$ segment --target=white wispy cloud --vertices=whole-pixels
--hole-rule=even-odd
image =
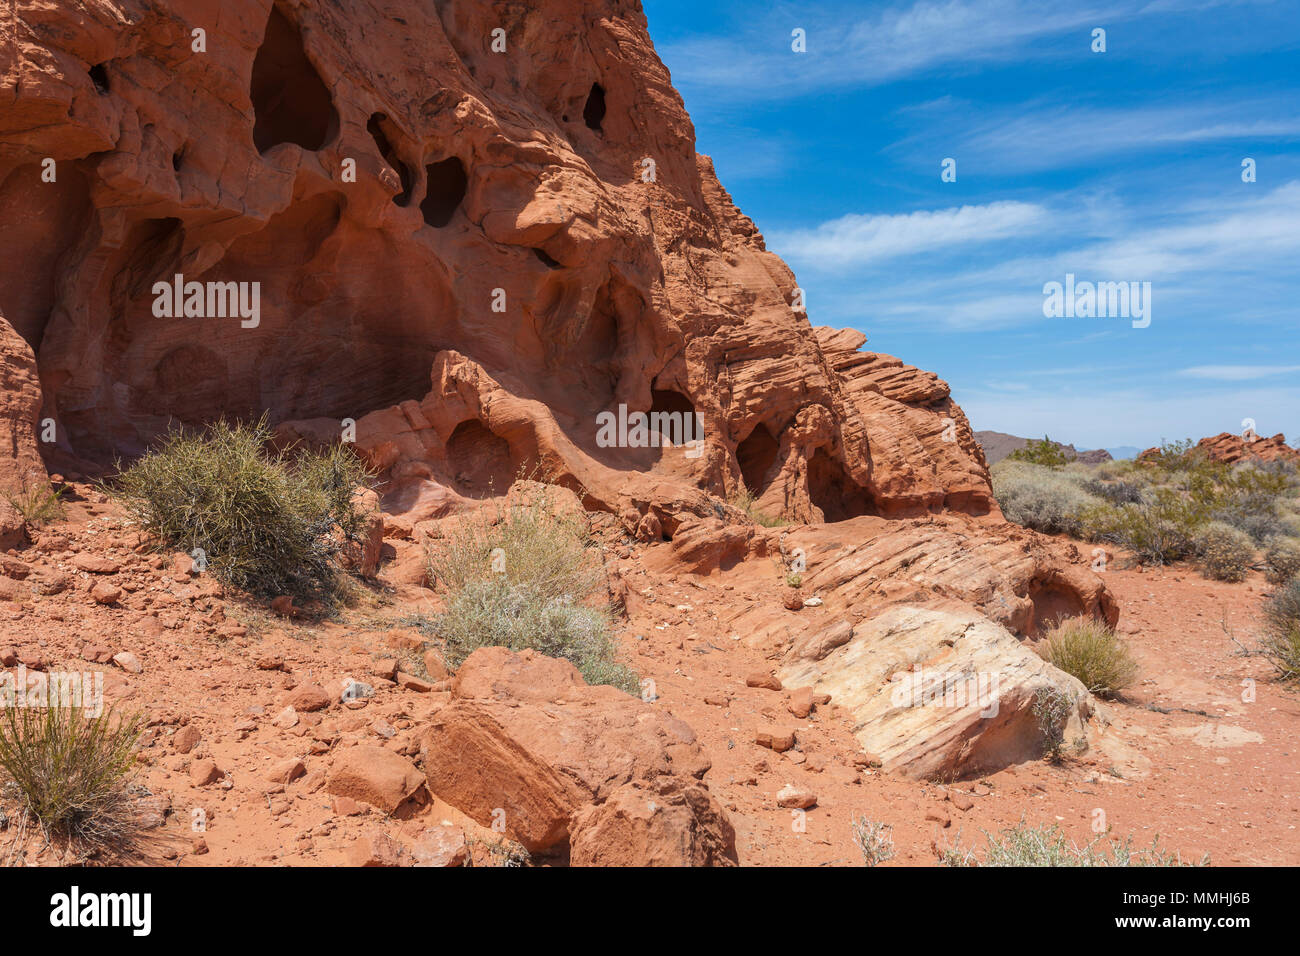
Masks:
[[[1252,381],[1258,379],[1300,372],[1300,365],[1204,365],[1182,369],[1178,374],[1185,377],[1233,382],[1242,381]]]
[[[1048,207],[1021,203],[1017,212],[999,216],[985,206],[967,222],[965,243],[953,242],[957,210],[862,218],[871,224],[865,229],[848,228],[841,217],[812,230],[772,234],[770,248],[789,260],[809,291],[809,303],[819,322],[869,321],[955,329],[997,329],[1042,322],[1043,285],[1072,273],[1082,280],[1148,281],[1153,283],[1154,321],[1168,321],[1184,306],[1204,307],[1210,301],[1223,310],[1225,322],[1278,321],[1294,308],[1284,289],[1277,288],[1278,276],[1290,276],[1300,245],[1300,180],[1267,190],[1244,186],[1234,201],[1222,200],[1217,210],[1198,203],[1149,217],[1140,209],[1126,211],[1126,220],[1113,229],[1113,236],[1095,241],[1071,242],[1078,233],[1079,213],[1067,204]],[[1038,254],[1017,255],[1001,244],[1026,238],[1056,246]],[[1093,325],[1119,329],[1127,323],[1098,319]],[[864,316],[863,301],[869,294],[870,312]],[[982,239],[987,244],[975,251],[973,244]]]
[[[817,262],[819,268],[861,264],[941,249],[949,249],[955,244],[978,243],[1034,234],[1049,225],[1048,210],[1036,204],[1013,201],[1002,201],[983,205],[970,205],[939,210],[922,210],[904,214],[886,215],[849,214],[821,224],[814,228],[773,233],[768,240],[792,258]]]
[[[1290,98],[1264,99],[1219,94],[1206,101],[1131,107],[1103,107],[1030,103],[976,110],[955,106],[946,112],[942,122],[932,122],[924,132],[901,139],[887,151],[937,163],[939,156],[954,156],[966,169],[996,169],[1003,173],[1041,171],[1091,163],[1100,159],[1192,143],[1242,141],[1253,149],[1271,141],[1300,139],[1300,122]]]
[[[748,98],[770,98],[816,89],[879,84],[950,62],[1001,60],[1032,44],[1036,39],[1095,24],[1100,16],[1118,17],[1114,6],[1090,5],[1071,10],[1052,9],[1028,0],[920,0],[863,16],[856,5],[841,2],[811,9],[804,5],[779,4],[748,19],[736,36],[691,39],[663,46],[661,52],[678,84],[705,86],[716,95],[738,94]],[[791,30],[797,27],[806,31],[807,53],[791,53]]]
[[[706,87],[712,95],[758,100],[838,88],[879,85],[934,69],[1053,55],[1044,47],[1047,40],[1077,32],[1080,51],[1088,51],[1091,29],[1103,23],[1112,28],[1128,20],[1202,9],[1228,0],[1172,0],[1158,5],[1138,0],[1118,0],[1053,6],[1033,0],[918,0],[885,7],[864,15],[860,3],[791,4],[753,5],[731,36],[694,38],[664,45],[660,51],[679,85]],[[807,53],[791,53],[791,30],[796,27],[806,30]]]

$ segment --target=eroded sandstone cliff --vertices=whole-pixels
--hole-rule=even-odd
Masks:
[[[1020,758],[1037,744],[1027,716],[1035,692],[1069,683],[1018,641],[1064,613],[1117,619],[1109,593],[1070,551],[1001,521],[982,452],[945,382],[887,355],[862,351],[863,333],[811,326],[794,276],[722,188],[651,40],[636,0],[331,0],[20,1],[0,25],[0,378],[0,483],[9,488],[52,471],[92,476],[141,451],[170,426],[266,415],[285,440],[352,441],[376,472],[395,585],[417,586],[426,525],[509,487],[521,471],[574,490],[588,511],[610,513],[671,573],[719,574],[750,558],[779,560],[805,576],[821,613],[754,605],[730,618],[737,639],[816,687],[831,688],[857,716],[861,741],[901,771],[955,774]],[[904,705],[880,710],[891,686],[939,660],[952,673],[1004,669],[1014,690],[996,725],[961,711]],[[11,548],[22,535],[22,519],[0,509],[0,544]],[[785,520],[785,530],[759,526],[750,514]],[[611,570],[628,603],[637,593]]]
[[[801,521],[991,508],[986,470],[965,418],[938,377],[860,349],[861,334],[813,328],[797,305],[795,278],[719,184],[633,0],[509,2],[367,2],[78,0],[17,5],[16,42],[0,46],[0,308],[5,320],[5,376],[24,378],[26,348],[38,361],[41,408],[26,383],[9,399],[13,455],[33,465],[37,419],[55,422],[57,441],[40,449],[52,467],[87,470],[141,450],[169,424],[262,414],[296,432],[338,437],[345,419],[358,420],[357,443],[386,474],[393,502],[417,509],[433,485],[473,498],[531,465],[588,493],[590,505],[614,511],[709,514],[705,492],[725,498],[746,486],[764,511]],[[677,449],[601,447],[596,417],[621,405],[631,412],[697,412],[706,438],[698,458]],[[258,316],[159,317],[157,282],[256,283]]]

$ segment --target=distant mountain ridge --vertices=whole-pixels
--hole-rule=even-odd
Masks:
[[[986,430],[974,432],[974,437],[984,450],[986,461],[991,466],[1011,455],[1012,453],[1028,446],[1030,439],[999,432]],[[1053,441],[1052,443],[1062,451],[1068,459],[1093,464],[1111,460],[1115,457],[1106,449],[1085,450],[1077,449],[1072,445]],[[1138,450],[1133,448],[1132,454],[1136,454]],[[1128,451],[1122,448],[1117,450]]]

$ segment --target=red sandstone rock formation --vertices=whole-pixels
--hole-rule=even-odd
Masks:
[[[810,326],[792,274],[721,187],[650,39],[636,0],[318,2],[71,0],[20,7],[0,46],[0,366],[7,390],[0,411],[0,479],[40,467],[91,473],[142,450],[171,425],[267,414],[285,438],[353,440],[377,473],[385,516],[375,533],[403,529],[398,559],[413,565],[422,524],[508,489],[522,469],[574,490],[587,510],[610,512],[639,540],[670,539],[667,558],[702,575],[795,544],[806,552],[808,578],[854,629],[888,609],[951,601],[1027,636],[1056,613],[1116,614],[1101,583],[1030,533],[1006,528],[991,497],[986,462],[946,383],[893,357],[862,351],[863,334]],[[513,725],[521,710],[462,692],[430,743],[429,786],[477,817],[497,806],[456,775],[457,754],[494,747],[507,737],[535,749],[535,759],[501,761],[498,777],[528,791],[515,833],[529,847],[554,847],[585,806],[571,852],[597,862],[605,852],[649,853],[660,824],[635,809],[665,773],[600,769],[604,745],[641,705],[628,698],[595,723],[555,711],[587,737],[572,759]],[[729,856],[712,807],[675,765],[662,805],[706,834],[685,853],[690,862]],[[944,746],[898,763],[961,772],[970,737],[941,713],[916,734],[941,734]],[[698,414],[703,441],[607,441],[601,419],[612,415],[638,436],[637,415],[659,415],[654,434]],[[774,643],[772,658],[814,639],[756,607],[746,640]],[[668,749],[690,752],[689,729],[672,724],[651,740],[643,727],[621,747],[664,765]],[[746,490],[765,514],[798,523],[784,540],[726,502]],[[1007,639],[961,643],[954,659],[994,664]],[[37,419],[55,423],[55,442],[39,441]],[[556,762],[595,770],[556,776]]]
[[[1277,434],[1270,438],[1254,437],[1248,440],[1242,436],[1225,432],[1217,435],[1201,439],[1196,447],[1203,450],[1211,460],[1232,463],[1245,460],[1251,460],[1267,462],[1276,461],[1300,461],[1300,450],[1287,446],[1284,434]]]
[[[735,862],[734,834],[725,814],[696,780],[711,767],[689,726],[608,685],[589,688],[572,664],[526,651],[516,654],[500,647],[476,650],[461,666],[453,685],[453,701],[435,715],[425,738],[427,787],[486,827],[499,821],[507,835],[535,854],[572,841],[580,862],[606,866],[616,862],[647,865],[724,865]],[[586,836],[578,840],[571,828]]]
[[[41,449],[53,467],[87,469],[139,451],[170,424],[269,413],[276,423],[337,438],[347,418],[358,421],[356,443],[385,474],[389,510],[504,488],[526,464],[588,492],[588,506],[666,517],[711,514],[710,498],[749,488],[764,510],[804,522],[954,509],[979,514],[992,508],[984,463],[944,382],[888,357],[859,352],[861,334],[812,328],[792,304],[796,280],[718,183],[633,0],[358,4],[249,0],[171,7],[143,0],[20,7],[16,43],[0,44],[0,212],[1,312],[38,359],[44,413],[58,424],[56,446]],[[596,417],[621,405],[631,412],[698,412],[706,438],[697,458],[675,449],[600,447]],[[257,319],[156,316],[155,283],[259,283]],[[5,349],[5,376],[22,375],[23,359]],[[31,461],[34,439],[24,431],[16,453]],[[505,52],[494,52],[492,30],[504,30]],[[29,400],[8,419],[30,420]]]
[[[1269,438],[1255,436],[1250,438],[1226,432],[1202,438],[1194,448],[1210,460],[1232,464],[1242,461],[1300,461],[1300,450],[1287,446],[1284,434],[1280,433]],[[1137,455],[1137,461],[1153,461],[1162,455],[1161,447],[1152,447]]]

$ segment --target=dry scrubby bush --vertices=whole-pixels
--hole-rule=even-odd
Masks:
[[[1022,819],[1015,827],[1004,829],[995,834],[985,831],[986,847],[983,860],[979,861],[976,852],[955,847],[946,849],[940,856],[940,863],[949,866],[1019,867],[1165,867],[1191,865],[1183,862],[1180,855],[1160,847],[1158,834],[1149,847],[1134,849],[1130,836],[1120,844],[1100,836],[1082,846],[1072,843],[1057,825],[1031,826]],[[1197,865],[1209,865],[1208,853]]]
[[[854,841],[862,854],[865,866],[872,867],[895,857],[895,850],[892,834],[892,826],[881,822],[872,821],[864,816],[856,816],[851,820],[851,825]]]
[[[1064,754],[1064,736],[1069,717],[1075,706],[1076,702],[1070,694],[1054,686],[1046,686],[1038,689],[1034,696],[1032,710],[1044,740],[1044,755],[1053,763],[1061,761]]]
[[[1262,642],[1264,652],[1277,669],[1283,680],[1300,681],[1300,577],[1273,593],[1264,604],[1264,632]]]
[[[1163,564],[1199,556],[1207,575],[1238,581],[1253,562],[1255,546],[1262,546],[1293,530],[1291,522],[1300,522],[1300,478],[1294,465],[1283,463],[1242,463],[1231,465],[1211,461],[1187,442],[1163,445],[1163,453],[1150,462],[1110,462],[1091,467],[1074,462],[1064,467],[1049,467],[1007,460],[991,469],[995,495],[1009,520],[1046,533],[1061,533],[1127,548],[1144,564]]]
[[[446,610],[433,621],[432,630],[443,642],[448,663],[456,668],[478,647],[503,646],[513,650],[530,649],[574,663],[589,684],[609,684],[634,694],[640,689],[637,675],[620,662],[607,599],[603,564],[590,542],[583,517],[558,511],[550,488],[543,486],[529,495],[519,493],[511,503],[497,503],[494,515],[482,514],[462,519],[441,541],[431,542],[428,556],[430,579],[446,593]]]
[[[1249,535],[1226,523],[1213,521],[1199,531],[1196,538],[1196,549],[1204,574],[1213,579],[1231,582],[1239,582],[1245,579],[1247,573],[1254,563],[1256,549],[1253,541]]]
[[[1039,650],[1044,659],[1058,669],[1075,677],[1092,693],[1104,697],[1112,696],[1131,686],[1137,677],[1138,667],[1128,648],[1107,625],[1088,618],[1070,618],[1060,623],[1045,635]]]
[[[133,750],[143,725],[139,717],[125,718],[110,712],[94,717],[86,716],[82,709],[51,704],[43,707],[9,706],[0,707],[0,770],[20,795],[24,808],[47,834],[65,837],[95,848],[129,839],[137,819],[128,787],[135,767]]]
[[[1063,533],[1078,536],[1085,531],[1081,515],[1088,509],[1102,503],[1083,488],[1078,474],[1072,471],[1059,470],[1017,461],[1003,461],[993,468],[995,495],[1007,519],[1018,524],[1049,534]]]
[[[1300,537],[1278,537],[1271,539],[1265,552],[1265,560],[1269,568],[1267,576],[1272,583],[1279,584],[1286,583],[1300,576]]]
[[[119,499],[141,526],[169,547],[191,553],[201,548],[214,575],[235,587],[262,596],[290,595],[331,600],[337,597],[342,580],[335,559],[348,542],[359,540],[365,517],[353,505],[354,491],[366,481],[365,469],[350,448],[339,444],[319,451],[294,448],[276,452],[270,449],[271,434],[265,418],[255,424],[230,424],[222,419],[201,432],[174,430],[156,448],[120,472],[105,490]]]

